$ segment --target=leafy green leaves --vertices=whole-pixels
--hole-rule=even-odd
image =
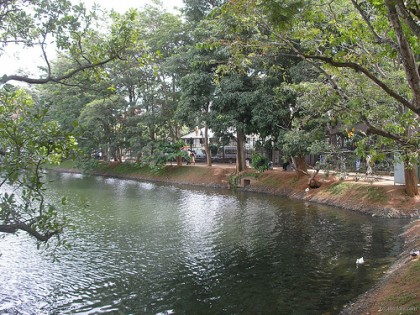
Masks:
[[[36,106],[30,96],[24,90],[7,87],[0,90],[0,148],[1,152],[0,175],[0,186],[2,190],[0,197],[0,232],[14,233],[20,230],[26,231],[41,242],[45,242],[54,236],[58,236],[66,224],[66,220],[56,210],[54,205],[46,204],[44,192],[43,166],[47,163],[58,163],[64,158],[75,152],[77,143],[73,137],[63,133],[58,123],[54,121],[45,121],[46,111]]]

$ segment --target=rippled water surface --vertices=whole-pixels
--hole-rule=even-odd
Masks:
[[[265,195],[246,194],[204,189],[193,189],[114,179],[55,173],[49,197],[58,200],[63,195],[67,196],[70,204],[68,212],[77,229],[66,232],[66,236],[73,245],[72,250],[60,250],[60,262],[55,262],[36,249],[35,243],[23,234],[18,236],[7,235],[0,239],[0,314],[336,314],[346,302],[368,289],[383,272],[399,249],[398,235],[406,221],[371,218],[342,210]],[[362,255],[367,264],[357,268],[355,262]]]

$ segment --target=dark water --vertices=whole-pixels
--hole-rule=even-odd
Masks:
[[[71,250],[60,250],[61,261],[54,263],[23,234],[17,237],[9,235],[0,240],[0,314],[337,314],[344,304],[372,286],[375,280],[380,277],[399,249],[400,241],[398,235],[406,221],[373,218],[338,209],[265,195],[235,193],[218,190],[194,189],[96,177],[84,178],[79,175],[55,174],[49,197],[54,200],[65,194],[69,200],[68,214],[78,228],[65,234],[74,246]],[[355,260],[363,256],[366,262],[364,266],[356,267]]]

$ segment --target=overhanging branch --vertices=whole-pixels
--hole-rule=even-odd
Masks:
[[[7,233],[12,233],[10,234],[16,233],[19,229],[28,233],[39,241],[46,242],[52,237],[55,235],[59,234],[59,231],[55,231],[46,233],[47,234],[42,234],[37,231],[30,226],[30,225],[23,223],[16,223],[12,224],[6,224],[0,225],[0,232]]]
[[[418,39],[419,41],[420,39],[420,26],[416,20],[412,18],[414,16],[418,19],[420,19],[420,13],[418,10],[414,10],[414,8],[410,13],[410,9],[407,6],[405,2],[402,0],[396,0],[397,5],[399,13],[407,24],[407,25],[410,29],[415,35]]]
[[[56,77],[50,76],[50,75],[45,78],[31,78],[26,76],[14,75],[4,75],[0,80],[0,84],[3,84],[13,80],[30,84],[44,84],[52,82],[60,82],[70,78],[78,73],[88,69],[90,69],[101,66],[117,58],[117,56],[114,56],[107,59],[97,63],[91,63],[83,65],[76,69],[71,71],[64,75]]]
[[[339,68],[348,68],[362,73],[380,87],[384,91],[390,96],[396,100],[400,103],[405,107],[408,108],[420,116],[420,108],[418,108],[406,99],[394,91],[386,84],[378,78],[368,70],[362,66],[356,63],[352,62],[340,62],[335,60],[331,57],[328,57],[316,55],[303,55],[304,58],[308,59],[319,60],[332,66]]]
[[[411,144],[403,138],[399,136],[386,131],[374,126],[369,120],[364,118],[363,120],[366,125],[367,125],[368,129],[368,131],[376,135],[389,139],[393,140],[401,145],[405,147],[413,147],[413,144]]]

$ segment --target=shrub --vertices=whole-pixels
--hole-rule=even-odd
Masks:
[[[252,157],[252,167],[259,172],[263,172],[269,169],[269,161],[267,157],[264,157],[257,153],[254,153]]]

